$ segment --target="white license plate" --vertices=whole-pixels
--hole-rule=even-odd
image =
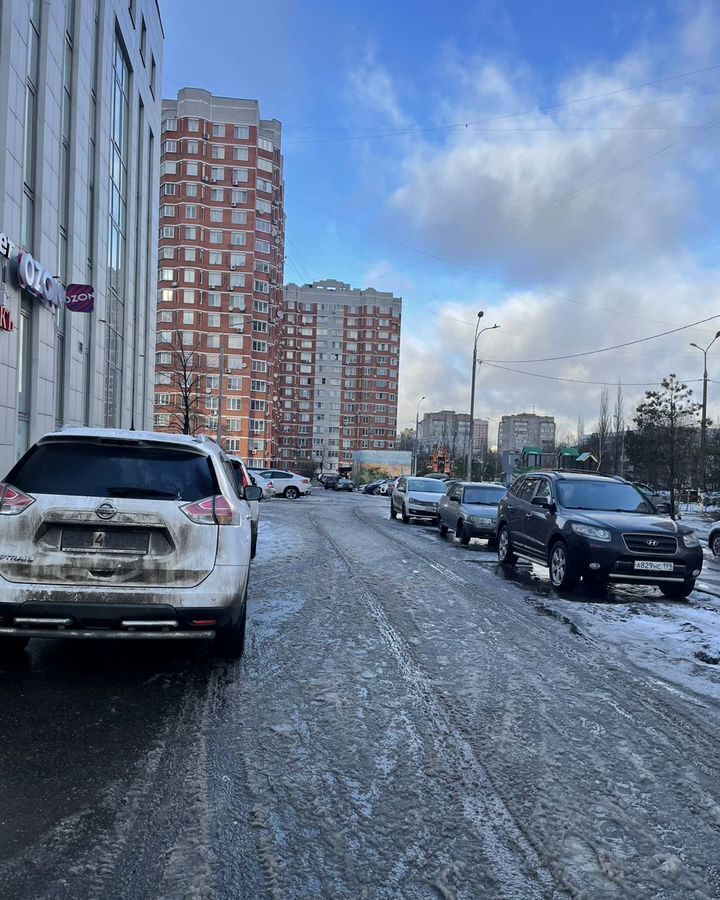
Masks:
[[[634,569],[648,571],[653,571],[672,572],[674,568],[674,564],[672,562],[650,561],[642,561],[636,560],[634,563]]]

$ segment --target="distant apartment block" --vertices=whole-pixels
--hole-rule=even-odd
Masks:
[[[185,360],[191,372],[191,431],[216,435],[220,418],[222,446],[252,464],[264,466],[276,462],[274,384],[283,298],[284,238],[283,164],[280,121],[261,119],[258,101],[217,97],[202,89],[184,88],[175,99],[162,101],[160,238],[156,359],[155,428],[176,431],[183,414],[183,397],[188,394]]]
[[[488,449],[489,437],[489,421],[475,418],[473,428],[473,448],[474,454],[484,459]]]
[[[556,435],[556,427],[554,417],[537,415],[533,413],[522,413],[513,415],[506,415],[502,417],[498,430],[498,451],[501,455],[504,451],[520,452],[527,447],[539,447],[543,453],[553,453],[555,449]]]
[[[279,400],[279,464],[306,463],[310,461],[320,470],[333,471],[342,466],[352,466],[354,450],[387,450],[395,448],[397,429],[398,377],[402,300],[391,293],[368,289],[356,289],[341,281],[324,280],[303,285],[291,284],[286,285],[283,319],[283,347],[277,375]]]
[[[468,445],[470,416],[466,413],[458,413],[453,410],[442,410],[425,413],[419,425],[418,434],[418,445],[421,450],[431,452],[438,449],[446,449],[452,458],[456,458],[467,453]]]

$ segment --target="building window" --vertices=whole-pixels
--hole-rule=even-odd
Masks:
[[[162,131],[177,131],[177,118],[168,118],[162,121]]]
[[[185,205],[185,217],[192,220],[197,218],[197,205]]]
[[[209,264],[214,265],[223,265],[223,256],[222,252],[218,251],[210,251],[208,255],[208,260]]]
[[[247,183],[249,180],[249,170],[244,168],[237,168],[233,170],[233,183]]]
[[[256,182],[257,189],[267,193],[272,193],[273,186],[271,182],[263,178],[257,177]]]
[[[186,152],[190,155],[199,155],[199,142],[195,140],[187,140],[186,143]]]
[[[245,232],[231,232],[231,244],[234,246],[245,246],[247,236]]]
[[[212,132],[213,136],[218,137],[225,137],[225,124],[213,124],[212,128]]]
[[[272,152],[274,151],[274,146],[271,140],[259,137],[257,144],[258,148],[265,151]]]
[[[262,157],[258,157],[256,161],[257,168],[261,170],[269,173],[273,173],[274,169],[273,162]]]
[[[223,232],[218,230],[209,230],[209,242],[212,244],[223,244]]]
[[[113,55],[113,75],[111,99],[112,119],[109,180],[110,198],[110,213],[108,251],[107,336],[105,368],[105,426],[119,428],[120,422],[122,391],[122,370],[124,350],[126,243],[128,161],[129,135],[128,131],[130,68],[119,40],[116,36]]]
[[[222,299],[221,294],[212,292],[214,293],[208,293],[207,298],[208,302],[208,306],[212,308],[218,308],[222,305],[221,301]]]
[[[221,145],[213,145],[211,148],[211,159],[225,159],[225,147]]]
[[[199,176],[199,163],[190,161],[185,164],[186,174],[189,176]]]
[[[237,139],[245,140],[249,139],[249,126],[234,126],[234,137]]]
[[[177,140],[167,140],[162,143],[162,154],[177,153]]]
[[[197,228],[194,226],[186,226],[184,229],[184,235],[186,240],[197,240]]]
[[[220,188],[212,188],[211,191],[211,200],[215,202],[224,202],[224,189]]]
[[[200,126],[199,119],[195,118],[188,118],[187,123],[187,127],[189,132],[199,132]]]
[[[247,211],[243,210],[232,210],[231,217],[231,223],[234,225],[246,225],[248,220],[248,216]]]
[[[272,206],[270,202],[260,198],[256,198],[256,210],[262,214],[271,214],[272,210]]]
[[[270,243],[268,241],[256,239],[255,244],[255,248],[256,252],[268,254],[270,253],[271,247]]]

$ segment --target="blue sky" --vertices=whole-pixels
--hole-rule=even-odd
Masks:
[[[208,0],[202,20],[190,0],[163,2],[165,32],[164,94],[171,97],[182,85],[202,86],[218,94],[258,98],[263,115],[283,120],[287,229],[286,281],[331,277],[395,292],[404,298],[400,423],[410,423],[419,394],[427,394],[426,409],[469,406],[468,369],[476,309],[501,325],[480,355],[494,360],[528,360],[569,354],[641,337],[713,315],[720,286],[717,267],[718,129],[704,126],[720,115],[720,11],[713,2],[584,2],[580,0],[493,2],[351,2],[268,0],[254,7],[231,0]],[[716,323],[598,357],[505,365],[531,374],[482,367],[476,406],[490,418],[532,407],[556,417],[567,431],[581,413],[590,424],[596,416],[600,387],[542,379],[541,374],[583,381],[625,381],[630,400],[643,392],[642,384],[674,371],[689,379],[697,377],[698,362],[687,342],[714,335]]]

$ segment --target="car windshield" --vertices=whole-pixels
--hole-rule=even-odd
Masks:
[[[629,484],[619,482],[598,480],[582,482],[568,481],[558,483],[558,492],[560,503],[564,508],[577,509],[642,513],[653,513],[652,507],[639,491]]]
[[[446,490],[446,486],[444,482],[436,479],[429,479],[425,480],[421,479],[410,479],[408,482],[408,490],[420,492],[445,494]]]
[[[497,505],[506,493],[506,489],[502,487],[495,488],[489,487],[474,487],[470,486],[465,488],[463,494],[463,502],[468,504]]]
[[[208,457],[179,448],[159,446],[141,446],[131,443],[91,443],[69,441],[42,444],[34,448],[18,463],[8,477],[17,488],[30,494],[51,494],[68,496],[160,499],[194,501],[217,493],[217,486]]]

